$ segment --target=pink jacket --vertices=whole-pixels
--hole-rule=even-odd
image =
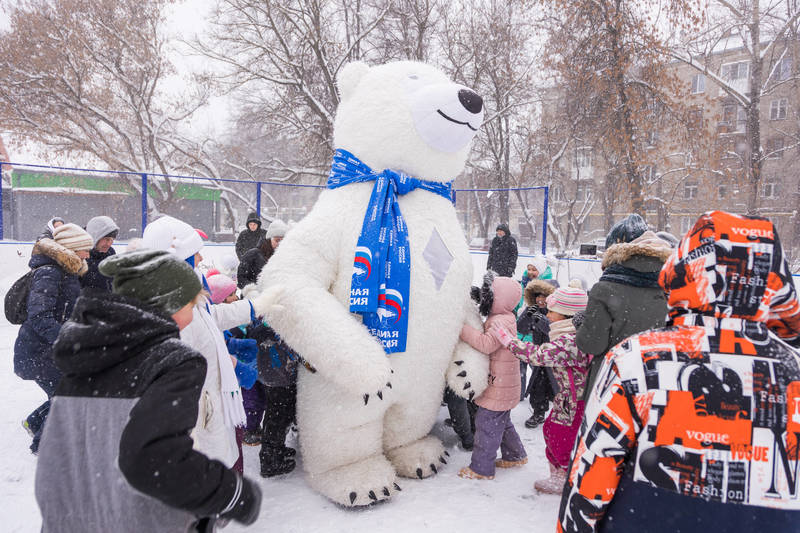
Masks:
[[[508,277],[497,277],[493,282],[492,287],[494,299],[491,311],[485,323],[483,333],[467,325],[462,328],[460,339],[481,352],[490,356],[488,387],[476,400],[476,404],[486,409],[494,411],[508,411],[518,405],[521,391],[520,366],[516,357],[488,332],[493,325],[503,328],[516,336],[516,320],[513,310],[520,300],[521,288],[520,283]]]

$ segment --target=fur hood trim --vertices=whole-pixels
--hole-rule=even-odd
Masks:
[[[659,238],[651,231],[647,231],[632,242],[615,244],[608,248],[603,258],[601,266],[603,270],[609,266],[615,264],[621,264],[635,256],[643,256],[656,258],[663,263],[672,254],[673,250],[666,241]]]
[[[541,294],[545,296],[548,296],[554,292],[555,288],[552,284],[540,279],[532,279],[526,286],[524,292],[525,303],[528,305],[534,305],[536,296],[537,294]]]
[[[59,244],[55,240],[46,238],[38,241],[34,246],[32,253],[34,255],[44,255],[54,260],[69,274],[82,276],[89,270],[85,260],[81,259],[76,253]]]

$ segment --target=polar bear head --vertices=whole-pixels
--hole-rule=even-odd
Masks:
[[[352,153],[376,171],[387,168],[403,172],[414,177],[434,181],[451,181],[462,171],[473,138],[483,119],[483,100],[478,94],[466,87],[452,82],[443,72],[427,64],[410,61],[399,61],[371,67],[362,62],[349,63],[341,69],[337,79],[340,101],[334,125],[334,146]]]

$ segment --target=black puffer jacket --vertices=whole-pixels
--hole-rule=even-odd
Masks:
[[[103,254],[95,249],[91,249],[90,256],[87,260],[88,272],[80,278],[80,283],[83,290],[89,288],[109,293],[112,291],[112,278],[105,276],[99,272],[98,266],[100,262],[111,256],[116,255],[116,251],[111,246],[108,251]]]
[[[496,228],[505,232],[503,237],[496,236],[492,241],[489,252],[487,264],[487,270],[491,270],[503,277],[512,277],[516,268],[518,253],[517,243],[511,235],[507,224],[501,224]]]
[[[79,299],[71,319],[64,325],[54,348],[54,360],[64,375],[57,389],[40,447],[36,476],[36,498],[42,513],[43,531],[186,532],[198,517],[218,515],[230,505],[241,491],[254,491],[234,471],[194,450],[190,433],[198,417],[198,404],[207,366],[203,357],[180,341],[176,323],[155,309],[145,307],[137,300],[119,295],[88,292]]]
[[[237,238],[235,246],[235,250],[238,258],[241,260],[247,251],[257,247],[261,239],[266,238],[266,230],[261,227],[261,218],[254,212],[249,214],[246,223],[254,222],[258,224],[256,231],[251,231],[247,225]]]
[[[55,341],[63,324],[70,315],[80,292],[79,274],[86,272],[86,265],[76,254],[50,239],[43,239],[35,243],[29,265],[32,269],[36,269],[32,278],[27,302],[28,310],[28,317],[20,327],[14,347],[14,369],[16,374],[23,379],[37,379],[57,381],[60,375],[52,360],[52,345]]]
[[[257,247],[245,253],[240,262],[237,272],[237,287],[242,288],[248,285],[256,283],[259,275],[261,271],[273,254],[274,250],[269,239],[264,238],[259,243]]]

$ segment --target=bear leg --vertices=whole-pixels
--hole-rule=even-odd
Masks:
[[[349,464],[320,473],[308,473],[308,480],[313,489],[336,503],[346,507],[358,507],[365,506],[388,500],[401,489],[396,482],[396,473],[391,463],[382,454],[372,456],[355,463]]]
[[[440,440],[435,437],[429,435],[418,440],[386,451],[386,455],[400,476],[410,478],[426,478],[436,474],[443,465],[447,464],[448,454]]]

